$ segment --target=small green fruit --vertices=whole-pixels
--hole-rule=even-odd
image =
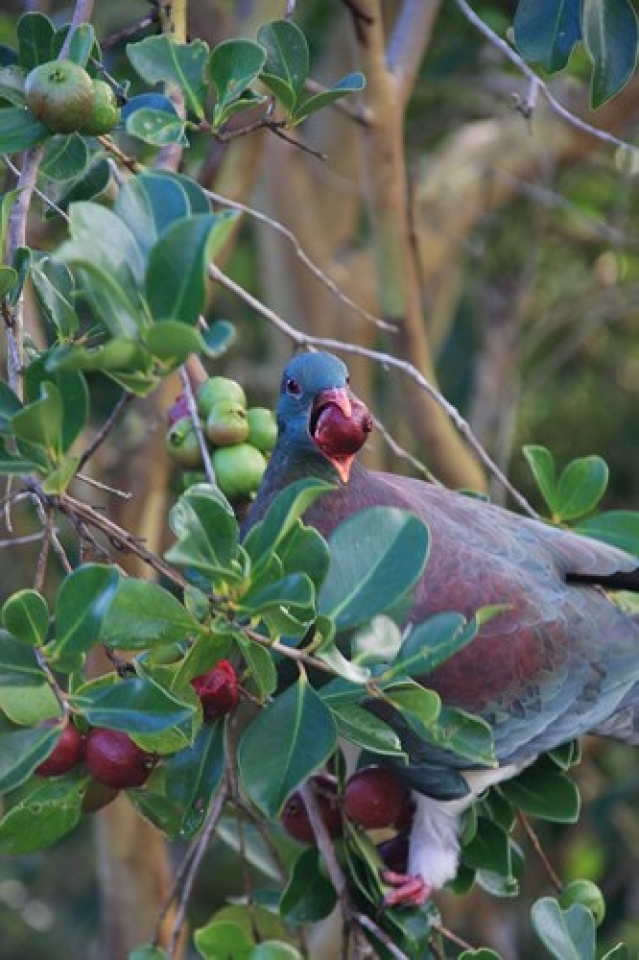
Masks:
[[[93,110],[95,97],[92,81],[87,72],[83,68],[69,60],[55,60],[40,65],[32,70],[28,75],[25,82],[25,100],[30,111],[54,133],[68,133],[80,130],[89,122]]]
[[[266,465],[265,457],[253,446],[245,443],[234,446],[222,447],[213,452],[213,465],[217,482],[221,490],[229,500],[236,500],[246,498],[256,491],[261,481]]]
[[[210,378],[202,384],[197,393],[197,406],[198,412],[203,419],[207,418],[213,406],[224,401],[234,402],[246,410],[246,397],[243,389],[240,384],[231,379],[219,376]]]
[[[202,466],[202,459],[196,431],[190,418],[184,417],[177,421],[171,426],[166,435],[166,446],[171,456],[184,467],[195,468]]]
[[[118,125],[120,118],[120,109],[114,91],[108,83],[100,79],[94,79],[92,83],[94,94],[94,103],[91,115],[87,124],[83,125],[80,132],[88,135],[99,136],[110,132]]]
[[[569,883],[562,891],[559,897],[559,903],[564,909],[578,903],[588,908],[593,915],[597,928],[603,922],[606,910],[605,900],[599,887],[591,881],[584,879],[578,879]]]
[[[277,426],[275,417],[273,413],[270,409],[263,407],[255,407],[247,410],[247,416],[249,432],[248,433],[247,442],[251,444],[264,453],[268,453],[272,451],[275,445],[277,437]]]
[[[230,446],[241,443],[246,439],[249,429],[246,411],[243,406],[231,400],[224,400],[212,405],[207,418],[205,431],[209,440],[216,446]]]

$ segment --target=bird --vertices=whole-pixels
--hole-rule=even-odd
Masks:
[[[491,728],[497,766],[480,766],[425,742],[396,714],[384,717],[396,730],[409,759],[402,772],[413,792],[415,812],[410,834],[407,873],[384,877],[397,888],[389,903],[419,905],[457,875],[460,859],[460,834],[464,812],[491,786],[515,777],[544,753],[590,732],[639,745],[639,619],[614,601],[615,590],[639,591],[639,559],[613,546],[423,480],[368,469],[356,459],[372,428],[372,418],[364,403],[351,391],[347,367],[337,356],[321,351],[296,354],[284,368],[277,408],[278,438],[258,492],[245,523],[245,531],[260,520],[279,491],[301,478],[318,478],[334,485],[304,512],[303,521],[328,538],[338,525],[360,511],[376,506],[398,507],[417,516],[430,530],[430,553],[404,621],[415,626],[444,611],[456,611],[471,619],[482,606],[501,605],[500,611],[481,626],[473,640],[419,682],[438,693],[444,705],[465,710],[481,717]]]

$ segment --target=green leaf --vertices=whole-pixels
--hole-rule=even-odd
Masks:
[[[29,778],[35,769],[50,753],[61,734],[61,727],[50,726],[23,729],[0,733],[0,795],[15,789]],[[0,825],[0,838],[3,831]]]
[[[205,304],[207,275],[209,262],[214,259],[229,235],[237,216],[233,210],[221,213],[192,216],[174,223],[151,248],[145,281],[147,298],[152,315],[156,320],[173,319],[192,325],[196,324]]]
[[[483,817],[479,817],[477,831],[471,842],[462,848],[462,858],[464,863],[474,869],[488,870],[502,876],[511,876],[512,868],[509,837],[506,831],[496,823]]]
[[[541,819],[562,823],[576,823],[579,817],[581,806],[580,794],[574,782],[567,776],[559,771],[554,765],[542,760],[516,778],[502,785],[500,789],[506,798],[523,812]]]
[[[38,12],[29,12],[20,17],[17,24],[18,50],[18,61],[23,70],[30,71],[35,67],[52,59],[53,54],[52,45],[55,28],[51,20],[43,14]]]
[[[64,340],[68,339],[78,330],[79,320],[74,306],[75,286],[71,272],[65,264],[53,261],[50,257],[44,256],[34,261],[31,273],[31,278],[36,298],[46,320],[53,325],[59,338]]]
[[[465,758],[489,766],[497,766],[494,751],[494,746],[491,728],[484,720],[463,710],[442,706],[437,723],[420,731],[420,735],[430,742]]]
[[[61,372],[48,370],[48,356],[44,354],[29,364],[25,377],[25,388],[28,400],[34,401],[41,396],[45,386],[50,383],[58,390],[62,406],[61,447],[62,452],[67,452],[86,427],[89,415],[89,403],[88,390],[85,378],[78,372]]]
[[[566,466],[559,479],[555,494],[554,517],[563,521],[573,520],[581,517],[593,510],[604,494],[608,484],[609,472],[606,462],[599,456],[594,455],[573,460]]]
[[[632,554],[639,555],[639,511],[618,510],[605,512],[582,520],[575,528],[576,532],[615,546]]]
[[[11,154],[31,149],[44,141],[50,136],[50,132],[30,111],[23,107],[10,107],[0,109],[0,152],[4,154]]]
[[[189,721],[194,713],[193,706],[182,701],[148,678],[130,678],[108,686],[83,688],[79,693],[69,698],[72,706],[83,713],[89,723],[95,726],[104,726],[134,734],[156,733]]]
[[[62,211],[67,211],[72,203],[88,201],[109,202],[113,178],[110,163],[105,157],[93,153],[91,165],[82,178],[71,183],[56,203]],[[56,210],[48,209],[45,212],[45,219],[55,218],[59,215]]]
[[[282,895],[279,906],[281,916],[289,923],[296,925],[304,925],[317,922],[328,916],[335,906],[337,898],[333,887],[321,865],[320,856],[316,848],[311,847],[302,851],[293,864],[288,883]]]
[[[194,936],[194,943],[200,955],[207,960],[250,960],[254,944],[252,937],[237,923],[226,921],[214,921],[196,930]]]
[[[114,211],[122,220],[131,232],[146,261],[150,249],[172,224],[190,216],[192,212],[189,196],[184,181],[175,175],[145,172],[128,180],[120,190],[114,206]],[[208,200],[204,199],[208,213]]]
[[[255,589],[251,589],[244,594],[239,603],[240,612],[245,612],[252,616],[263,616],[267,613],[280,608],[290,612],[295,616],[308,617],[310,622],[314,617],[314,605],[315,593],[313,585],[309,577],[302,573],[293,573],[281,579],[263,586],[258,585]]]
[[[446,612],[437,615],[411,629],[401,646],[399,652],[390,669],[385,672],[385,676],[398,676],[402,675],[417,676],[428,674],[473,640],[477,636],[478,624],[476,618],[468,622],[460,613]]]
[[[303,479],[290,484],[276,495],[263,518],[249,530],[244,540],[244,547],[251,558],[254,568],[270,559],[272,553],[279,551],[279,546],[308,507],[322,494],[333,489],[332,485],[313,479]]]
[[[250,960],[303,960],[302,956],[298,950],[288,943],[283,941],[278,941],[270,940],[268,941],[263,941],[254,948],[250,955]]]
[[[48,645],[52,662],[57,669],[70,671],[76,669],[85,654],[99,639],[103,621],[118,587],[119,575],[115,567],[97,564],[87,564],[75,570],[64,579],[58,591],[56,602],[56,638]]]
[[[77,133],[73,133],[69,135],[57,135],[50,138],[47,142],[40,170],[41,175],[55,182],[64,182],[78,178],[85,172],[89,165],[91,157],[88,146],[84,138]]]
[[[187,44],[177,43],[165,35],[148,37],[139,42],[127,45],[126,49],[127,55],[136,72],[149,84],[172,82],[178,86],[184,95],[186,106],[200,121],[205,117],[203,105],[206,89],[204,79],[204,73],[209,57],[208,45],[200,39]]]
[[[237,634],[235,638],[258,691],[260,698],[265,699],[273,694],[277,687],[277,672],[270,652],[265,648],[241,634]]]
[[[638,27],[636,14],[630,0],[582,0],[582,30],[584,46],[593,63],[593,73],[591,87],[591,106],[596,109],[621,90],[629,80],[635,68],[637,60]]]
[[[563,911],[556,899],[549,897],[543,897],[535,902],[531,910],[532,926],[549,953],[558,960],[594,960],[596,953],[596,940],[595,923],[591,910],[580,904],[575,904]]]
[[[157,110],[146,108],[140,108],[127,117],[125,127],[128,134],[152,146],[161,147],[173,144],[188,146],[189,142],[185,134],[185,121],[175,113],[169,113],[163,110]]]
[[[551,452],[545,447],[533,445],[523,446],[523,452],[546,504],[552,513],[555,507],[556,495],[555,463]]]
[[[275,20],[261,26],[257,35],[257,40],[266,50],[267,58],[261,77],[262,82],[273,91],[288,112],[292,113],[303,91],[309,70],[309,53],[307,41],[301,30],[291,20]]]
[[[502,955],[490,949],[483,947],[476,950],[465,950],[458,956],[457,960],[503,960]]]
[[[153,325],[146,336],[146,347],[155,358],[171,369],[185,362],[190,354],[206,353],[206,347],[201,333],[197,328],[189,326],[182,321],[165,319]]]
[[[165,554],[169,562],[192,567],[206,575],[215,576],[230,569],[237,559],[238,545],[238,533],[237,522],[231,506],[218,488],[208,484],[197,484],[187,489],[169,514],[169,523],[178,540]]]
[[[43,643],[46,638],[49,621],[49,612],[47,603],[43,596],[35,590],[29,589],[24,589],[15,593],[6,600],[2,609],[2,618],[4,626],[15,638],[36,647]]]
[[[18,274],[16,270],[11,267],[0,265],[0,298],[4,298],[14,287],[18,279]]]
[[[244,39],[232,39],[221,43],[215,47],[210,57],[209,66],[210,75],[216,89],[217,97],[214,109],[213,125],[217,127],[227,119],[229,107],[242,96],[249,86],[258,76],[266,60],[266,52],[260,45]]]
[[[4,440],[0,437],[0,474],[5,475],[26,475],[43,468],[42,464],[33,459],[27,459],[26,457],[16,456],[7,451]]]
[[[0,380],[0,431],[6,431],[11,429],[11,419],[14,414],[22,409],[22,403],[16,395],[3,380]]]
[[[164,950],[154,946],[151,944],[145,944],[136,948],[128,954],[128,960],[168,960],[168,956]]]
[[[220,785],[225,769],[224,723],[218,722],[213,724],[205,723],[190,747],[185,748],[163,762],[166,796],[183,811],[179,828],[179,836],[183,839],[189,839],[197,833],[206,818],[211,801]]]
[[[19,678],[14,678],[14,683],[10,686],[0,686],[0,709],[12,723],[25,727],[32,727],[46,720],[60,716],[60,705],[51,687],[44,680],[44,674],[41,672],[41,682],[39,686],[18,686]]]
[[[519,0],[515,13],[513,26],[516,46],[523,57],[531,63],[539,63],[551,73],[564,68],[575,45],[581,37],[581,0]]]
[[[17,640],[2,631],[0,635],[0,687],[7,686],[40,686],[46,679],[44,672],[37,659],[34,650],[21,640]]]
[[[350,629],[389,609],[408,593],[422,573],[429,552],[429,534],[425,525],[413,514],[395,508],[374,507],[355,514],[339,526],[330,537],[331,558],[328,573],[319,594],[318,606],[321,613],[334,619],[338,631]]]
[[[400,739],[392,728],[369,711],[356,704],[344,704],[333,709],[333,716],[337,725],[338,735],[342,738],[358,745],[363,749],[379,754],[400,757],[407,756],[402,748]]]
[[[13,806],[6,812],[0,823],[0,855],[12,856],[27,854],[47,848],[55,843],[74,828],[80,820],[82,800],[86,786],[87,777],[80,774],[43,782],[34,780],[30,790]]]
[[[245,789],[258,808],[271,818],[278,816],[288,796],[306,779],[320,767],[335,749],[337,738],[335,724],[330,711],[304,677],[300,679],[264,709],[245,731],[239,744],[238,757],[239,770]]]
[[[296,107],[291,118],[294,123],[299,123],[313,113],[352,93],[361,91],[366,87],[366,81],[364,75],[359,72],[354,72],[343,77],[329,89],[304,99]]]
[[[47,360],[47,369],[54,374],[67,373],[80,370],[91,371],[114,372],[137,371],[145,366],[148,356],[139,340],[122,337],[113,337],[104,344],[93,348],[87,348],[77,345],[62,345],[52,350]]]
[[[69,44],[68,59],[81,66],[86,69],[86,67],[96,42],[95,31],[93,27],[90,23],[79,23],[73,30]]]
[[[217,320],[208,327],[202,334],[205,345],[205,354],[212,359],[217,359],[226,353],[235,341],[237,333],[235,325],[230,320]]]
[[[62,455],[64,446],[62,434],[63,428],[63,402],[59,389],[52,383],[47,381],[41,385],[41,398],[27,405],[12,417],[10,422],[12,430],[18,439],[42,449],[48,457],[55,461]]]
[[[201,625],[173,595],[154,582],[132,578],[122,578],[118,585],[103,621],[100,633],[101,641],[112,648],[119,649],[141,650],[157,646],[170,644],[202,631]]]
[[[437,721],[441,711],[441,702],[437,693],[411,680],[406,680],[384,688],[384,698],[398,710],[406,721],[410,723],[416,722],[419,727],[429,728]]]

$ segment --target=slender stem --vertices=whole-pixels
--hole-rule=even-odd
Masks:
[[[547,873],[550,880],[559,894],[563,889],[564,885],[546,855],[543,849],[536,833],[530,824],[528,819],[523,813],[518,812],[518,820],[538,857]]]
[[[108,417],[104,422],[99,430],[81,455],[77,470],[77,473],[81,471],[88,461],[102,444],[105,440],[110,432],[121,418],[127,405],[134,399],[134,394],[130,393],[124,393],[118,400]]]

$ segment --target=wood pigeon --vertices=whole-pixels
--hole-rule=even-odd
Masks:
[[[409,876],[402,877],[396,902],[418,903],[455,876],[459,864],[461,815],[487,787],[517,775],[541,754],[588,732],[639,744],[639,620],[616,604],[607,591],[619,589],[639,591],[639,560],[621,550],[427,482],[366,469],[354,459],[372,426],[366,407],[351,394],[347,367],[335,356],[321,352],[296,355],[284,370],[277,410],[278,440],[246,524],[256,523],[279,490],[303,477],[331,480],[336,486],[306,511],[303,519],[327,537],[345,519],[367,507],[385,505],[412,511],[430,528],[430,558],[415,591],[406,622],[415,625],[442,611],[457,611],[470,618],[484,605],[503,604],[507,608],[482,625],[474,640],[420,682],[437,691],[445,705],[464,709],[482,717],[492,727],[498,768],[480,767],[420,740],[398,716],[384,717],[396,728],[411,762],[402,770],[414,791],[416,811],[410,838]]]

